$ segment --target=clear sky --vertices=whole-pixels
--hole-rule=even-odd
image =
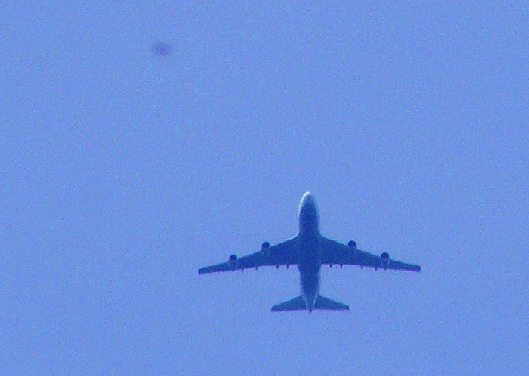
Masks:
[[[529,8],[526,1],[432,2],[385,1],[299,2],[151,1],[23,1],[1,2],[0,41],[0,369],[3,374],[107,374],[130,375],[248,374],[477,375],[523,374],[529,368],[527,303],[529,275],[527,267],[529,164]],[[356,268],[323,268],[321,293],[351,306],[350,312],[270,313],[271,306],[299,295],[298,270],[285,268],[198,276],[198,267],[257,251],[264,240],[276,243],[296,234],[296,206],[304,191],[312,190],[320,209],[322,234],[344,242],[354,238],[361,249],[422,265],[421,274]]]

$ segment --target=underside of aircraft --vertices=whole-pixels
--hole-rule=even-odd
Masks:
[[[319,218],[315,200],[309,191],[302,196],[299,206],[298,213],[299,230],[296,236],[283,242],[273,245],[268,242],[262,243],[261,250],[240,258],[232,254],[227,261],[198,269],[199,274],[204,274],[253,268],[257,269],[262,266],[283,266],[297,265],[300,272],[301,295],[290,300],[273,306],[272,311],[323,310],[349,310],[349,306],[324,297],[319,294],[319,273],[322,265],[341,265],[354,265],[378,269],[388,270],[421,271],[421,266],[391,259],[386,251],[377,255],[358,249],[355,241],[351,240],[346,245],[322,236],[319,231]]]

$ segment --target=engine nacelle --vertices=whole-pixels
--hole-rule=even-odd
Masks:
[[[234,253],[233,255],[230,255],[228,262],[229,265],[232,270],[234,270],[236,265],[237,257]]]
[[[389,254],[387,252],[383,252],[381,255],[381,262],[384,269],[385,270],[386,270],[389,264]]]
[[[354,255],[355,254],[356,254],[357,249],[356,242],[354,240],[350,240],[348,243],[348,247],[350,248]]]
[[[261,247],[261,251],[265,256],[269,256],[269,252],[270,244],[268,241],[266,241],[262,243]]]

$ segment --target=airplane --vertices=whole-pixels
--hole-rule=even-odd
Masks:
[[[310,192],[305,192],[300,201],[298,211],[298,218],[299,230],[296,236],[278,244],[272,245],[266,241],[262,243],[261,250],[238,259],[236,255],[230,255],[228,261],[214,265],[203,267],[198,270],[199,274],[204,274],[227,271],[243,270],[249,268],[257,269],[261,266],[273,266],[277,268],[284,264],[288,269],[290,265],[297,265],[300,273],[301,295],[282,303],[275,305],[271,308],[271,312],[307,310],[311,312],[315,310],[333,310],[340,311],[349,310],[349,306],[325,297],[319,294],[320,282],[320,270],[322,265],[341,265],[355,265],[377,269],[388,269],[414,271],[418,272],[422,269],[419,265],[415,265],[391,259],[386,251],[379,256],[358,249],[354,240],[349,241],[346,245],[322,236],[319,230],[319,218],[318,211],[314,197]]]

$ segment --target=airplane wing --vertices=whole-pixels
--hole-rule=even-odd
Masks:
[[[297,236],[281,243],[271,246],[265,242],[262,247],[261,251],[256,252],[238,259],[235,255],[231,255],[228,261],[214,265],[203,267],[198,270],[199,274],[204,274],[217,272],[241,270],[249,268],[256,268],[263,266],[297,265],[299,261],[298,243]]]
[[[368,252],[357,249],[355,243],[351,242],[347,245],[335,241],[324,237],[322,237],[322,264],[333,265],[357,265],[363,267],[372,267],[376,269],[380,268],[387,269],[417,271],[421,270],[420,266],[390,259],[388,253],[384,252],[380,256],[372,254]]]

